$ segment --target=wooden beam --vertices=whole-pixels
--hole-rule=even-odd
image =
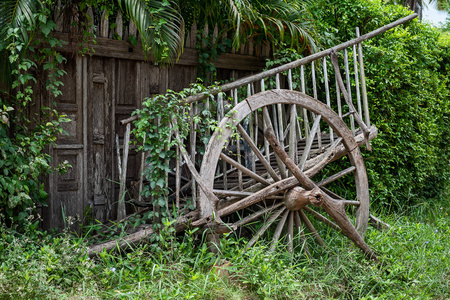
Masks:
[[[96,44],[92,42],[88,42],[86,46],[94,50],[93,56],[97,56],[144,61],[155,62],[155,59],[150,56],[146,57],[143,51],[142,46],[139,42],[135,47],[130,42],[99,37],[95,38]],[[251,71],[261,71],[265,66],[265,62],[264,58],[258,58],[254,56],[228,53],[223,54],[218,56],[217,61],[214,62],[216,68],[227,69]],[[71,37],[66,33],[55,32],[54,35],[57,38],[66,42],[66,44],[61,47],[57,47],[57,50],[63,52],[76,52],[78,49],[78,44],[82,37],[76,38]],[[188,48],[184,48],[183,52],[176,64],[176,65],[197,66],[198,64],[198,53],[196,49]]]

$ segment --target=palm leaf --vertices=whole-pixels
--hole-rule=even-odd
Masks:
[[[174,63],[179,57],[183,49],[184,35],[184,23],[182,18],[176,10],[171,5],[172,3],[167,0],[149,0],[145,1],[139,0],[119,0],[120,7],[128,14],[135,24],[142,38],[142,43],[145,53],[149,52],[156,61],[164,63]]]
[[[0,41],[4,41],[7,35],[7,28],[20,28],[22,33],[23,39],[24,42],[28,43],[28,34],[25,28],[33,28],[36,22],[34,14],[36,13],[41,6],[40,1],[36,0],[3,0],[0,4]]]
[[[8,58],[9,57],[8,52],[5,48],[9,45],[10,41],[8,41],[8,30],[11,28],[19,28],[21,33],[20,37],[25,45],[28,45],[30,41],[30,33],[33,35],[33,30],[30,32],[27,31],[28,28],[34,29],[36,24],[35,14],[41,6],[40,0],[1,0],[0,5],[0,71],[0,85],[3,89],[7,89],[10,85],[11,81],[11,65]],[[26,53],[26,47],[22,49],[22,53]]]
[[[280,39],[284,38],[286,34],[290,37],[291,42],[291,46],[301,49],[308,47],[311,52],[316,51],[316,46],[314,40],[307,30],[312,26],[306,22],[300,20],[305,20],[306,11],[302,2],[295,0],[287,2],[283,0],[267,0],[263,1],[255,0],[229,0],[228,3],[231,15],[232,23],[235,33],[233,40],[233,46],[237,48],[248,40],[250,36],[258,35],[263,36],[266,40],[275,38],[276,33]]]

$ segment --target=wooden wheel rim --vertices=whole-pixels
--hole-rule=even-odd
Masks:
[[[321,115],[323,120],[331,127],[338,136],[342,137],[342,142],[347,151],[347,155],[351,163],[355,168],[354,174],[357,197],[360,203],[356,213],[356,222],[355,227],[363,239],[367,228],[367,223],[369,215],[369,197],[367,175],[362,156],[357,144],[350,130],[340,117],[325,104],[301,92],[289,90],[269,90],[271,91],[262,92],[249,97],[237,105],[232,110],[233,114],[223,119],[219,124],[220,130],[214,132],[206,148],[200,171],[200,175],[204,181],[205,185],[212,191],[214,183],[214,175],[221,151],[228,142],[235,127],[248,115],[254,111],[268,105],[277,104],[293,104],[306,109],[318,115]],[[199,195],[199,206],[202,218],[212,215],[212,208],[210,202],[204,193],[200,190]]]

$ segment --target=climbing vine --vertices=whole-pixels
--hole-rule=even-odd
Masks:
[[[204,148],[209,139],[210,133],[217,129],[217,121],[212,118],[211,111],[216,108],[203,105],[203,110],[191,118],[190,113],[191,107],[183,100],[189,96],[204,92],[209,89],[201,84],[191,84],[190,87],[180,92],[176,92],[169,90],[166,94],[144,99],[142,109],[136,110],[135,114],[139,115],[139,119],[135,123],[135,128],[133,132],[138,143],[142,145],[140,149],[146,153],[145,168],[143,174],[148,182],[143,189],[142,195],[146,198],[152,199],[152,205],[156,208],[145,216],[157,221],[170,217],[168,198],[169,192],[167,177],[167,173],[171,171],[169,161],[176,159],[176,151],[175,146],[179,143],[184,144],[183,140],[188,138],[191,121],[196,124],[198,135],[202,142],[197,145],[196,151],[200,154],[204,152]],[[176,139],[175,131],[178,131],[181,141]]]
[[[2,79],[3,89],[0,94],[0,214],[5,214],[7,223],[21,225],[31,220],[36,223],[35,214],[36,205],[45,205],[47,194],[44,189],[43,176],[55,171],[65,172],[69,166],[65,162],[53,168],[51,158],[45,149],[49,145],[54,143],[58,134],[63,134],[62,123],[70,121],[65,115],[59,114],[53,106],[40,108],[40,119],[30,114],[33,103],[33,97],[34,89],[42,84],[36,79],[45,74],[46,81],[44,85],[52,97],[57,97],[62,94],[59,89],[62,84],[60,78],[66,73],[60,67],[66,60],[61,54],[54,50],[54,46],[61,46],[61,41],[53,37],[50,33],[55,29],[56,25],[49,17],[51,13],[47,6],[43,5],[40,10],[37,10],[29,20],[23,18],[20,29],[11,24],[2,30],[2,39],[0,43],[0,53],[7,58],[10,77]],[[40,40],[31,39],[35,35],[40,35]]]

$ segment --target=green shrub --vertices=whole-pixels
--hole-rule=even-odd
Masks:
[[[372,143],[373,151],[364,153],[371,189],[372,200],[379,205],[385,205],[397,208],[427,199],[445,197],[448,190],[450,169],[448,147],[450,134],[448,77],[450,53],[447,39],[443,39],[440,32],[426,24],[414,20],[407,23],[363,43],[369,105],[372,123],[378,127],[379,135]],[[408,10],[400,6],[385,5],[380,1],[320,1],[314,2],[312,10],[318,22],[319,32],[324,39],[321,44],[326,48],[356,37],[354,31],[357,25],[363,34],[369,32],[409,14]]]

